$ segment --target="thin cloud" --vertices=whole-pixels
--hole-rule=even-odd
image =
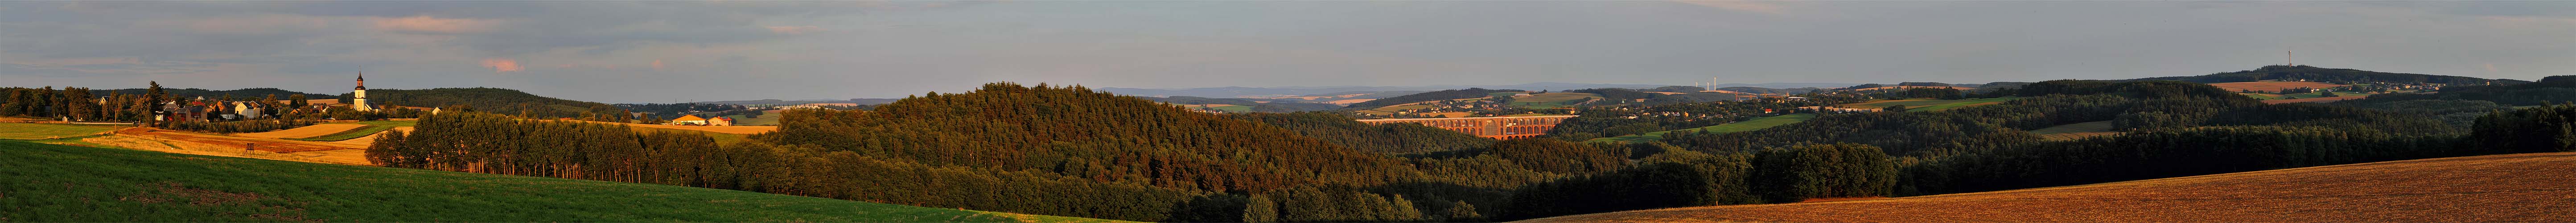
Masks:
[[[650,63],[650,67],[655,70],[662,70],[666,67],[665,66],[662,60],[658,59],[654,60]]]
[[[786,34],[790,35],[801,34],[812,32],[822,31],[822,29],[817,26],[812,26],[766,26],[771,32],[779,34]]]
[[[495,73],[510,72],[521,71],[524,69],[516,61],[508,59],[493,58],[491,59],[486,59],[482,61],[483,66],[493,68]]]
[[[377,28],[389,31],[405,33],[457,34],[490,32],[500,22],[496,20],[447,18],[439,18],[428,16],[415,16],[411,17],[391,18],[377,18],[373,20]]]

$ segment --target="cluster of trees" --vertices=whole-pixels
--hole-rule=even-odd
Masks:
[[[2525,109],[2493,112],[2476,120],[2475,128],[2464,140],[2471,143],[2471,147],[2497,153],[2522,152],[2576,152],[2576,104],[2563,104]]]
[[[52,118],[61,117],[70,117],[80,120],[87,120],[101,116],[101,105],[93,100],[89,90],[75,87],[67,87],[58,90],[49,86],[41,88],[26,88],[14,87],[0,88],[0,92],[5,92],[6,98],[0,98],[0,116],[27,116]]]
[[[1649,156],[1633,167],[1605,173],[1567,178],[1518,188],[1511,196],[1510,219],[1519,219],[1628,210],[1731,204],[1748,204],[1797,202],[1809,198],[1889,196],[1897,184],[1898,171],[1892,160],[1875,147],[1857,144],[1841,143],[1772,148],[1762,150],[1709,153],[1690,151],[1671,151]]]

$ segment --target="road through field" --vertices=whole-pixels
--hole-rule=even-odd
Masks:
[[[1530,222],[2576,222],[2576,185],[2576,171],[2576,153],[2534,153],[2396,161],[2261,171],[2019,190],[1863,200],[1804,203],[1675,208],[1566,216],[1526,220]]]
[[[291,129],[265,132],[233,134],[233,136],[256,138],[286,139],[295,138],[305,138],[329,135],[344,132],[350,130],[370,126],[359,124],[317,124],[308,126]]]

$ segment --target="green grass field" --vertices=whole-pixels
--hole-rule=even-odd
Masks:
[[[1547,93],[1543,94],[1536,94],[1530,97],[1518,98],[1513,100],[1508,106],[1539,109],[1546,108],[1555,108],[1564,107],[1590,99],[1600,98],[1597,94],[1583,93]]]
[[[52,124],[16,123],[0,123],[0,139],[34,140],[60,137],[65,138],[92,135],[102,132],[112,131],[126,126],[116,125],[86,125]]]
[[[1662,136],[1670,133],[1686,131],[1708,133],[1729,133],[1751,131],[1803,122],[1814,118],[1818,115],[1801,113],[1767,117],[1744,121],[1698,128],[1651,132],[1640,134],[1614,137],[1596,138],[1585,142],[1605,142],[1638,143],[1660,140]]]
[[[385,126],[396,127],[411,127],[416,125],[417,120],[380,120],[378,121],[363,121],[355,123],[356,124]]]
[[[0,221],[21,222],[643,222],[1102,222],[1106,220],[920,207],[689,187],[375,167],[320,164],[40,144],[13,140],[0,140],[0,171],[0,195]]]
[[[779,120],[783,115],[783,113],[764,113],[756,117],[747,117],[744,115],[734,115],[724,116],[736,119],[734,125],[767,126],[779,125]]]
[[[292,138],[287,140],[316,141],[341,141],[363,137],[394,128],[396,126],[380,125],[371,125],[362,127],[328,135],[304,138]]]

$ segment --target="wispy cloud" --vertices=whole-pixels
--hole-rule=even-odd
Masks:
[[[491,59],[486,59],[482,61],[483,66],[493,68],[495,73],[509,72],[522,71],[523,69],[516,60],[493,58]]]
[[[821,31],[822,29],[817,26],[766,26],[771,32],[779,34],[788,34],[790,35]]]
[[[477,19],[439,18],[428,16],[415,16],[411,17],[389,18],[377,18],[373,20],[376,27],[383,30],[405,33],[455,34],[491,32],[495,25],[499,24],[499,20]]]

